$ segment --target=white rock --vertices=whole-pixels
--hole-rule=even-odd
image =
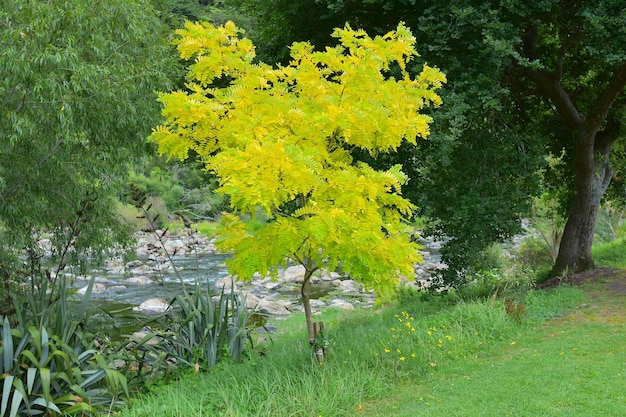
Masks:
[[[139,275],[141,276],[132,277],[128,278],[123,281],[124,284],[133,284],[144,285],[151,284],[153,281],[148,277],[144,275]]]
[[[257,306],[257,310],[261,313],[272,315],[287,315],[291,314],[291,302],[287,301],[280,300],[276,301],[266,298],[259,301]]]
[[[442,243],[440,242],[433,242],[429,244],[428,243],[428,248],[432,250],[440,250],[442,246]]]
[[[147,265],[143,265],[141,266],[136,268],[131,271],[133,275],[143,275],[148,274],[152,272],[151,268]]]
[[[283,276],[284,280],[297,282],[298,283],[302,283],[304,280],[304,278],[306,271],[303,265],[298,265],[296,266],[291,266],[285,269]]]
[[[344,309],[348,310],[352,310],[355,308],[352,304],[345,300],[336,298],[337,299],[334,299],[330,302],[329,307],[335,307]]]
[[[171,255],[183,255],[185,251],[186,246],[184,242],[180,239],[174,239],[172,240],[167,240],[164,245],[165,246],[165,250]]]
[[[345,293],[359,293],[361,290],[362,286],[363,285],[358,282],[354,280],[350,279],[346,280],[339,280],[338,286],[341,291]]]
[[[131,269],[139,267],[143,265],[143,262],[139,260],[132,260],[134,261],[129,261],[126,265],[127,268]]]
[[[281,284],[277,282],[268,282],[263,285],[265,289],[270,290],[270,291],[280,287]]]
[[[236,290],[236,282],[234,282],[233,277],[229,276],[226,277],[223,277],[218,279],[215,281],[215,285],[218,290],[221,290],[222,288],[226,288],[228,289],[234,286]]]
[[[259,297],[252,293],[246,293],[245,296],[246,302],[246,306],[248,309],[252,309],[256,308],[259,303],[261,299]]]
[[[112,291],[122,291],[127,289],[127,287],[123,285],[114,285],[116,286],[111,286],[109,289]]]
[[[156,298],[152,298],[154,299],[149,299],[140,304],[140,306],[135,308],[137,310],[147,312],[158,313],[162,313],[166,312],[169,308],[169,303],[162,299]]]
[[[445,264],[440,262],[438,263],[434,263],[428,262],[423,265],[423,269],[427,271],[438,270],[443,270],[448,268],[449,267]]]
[[[312,299],[311,301],[310,299],[310,304],[311,308],[316,309],[318,309],[326,306],[327,304],[321,300],[317,299]]]
[[[106,287],[102,284],[98,283],[94,283],[94,285],[92,289],[92,294],[98,294],[103,292],[106,291]],[[86,286],[81,288],[76,292],[81,295],[85,295],[87,290],[88,286]]]

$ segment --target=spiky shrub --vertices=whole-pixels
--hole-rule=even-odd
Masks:
[[[33,275],[45,273],[33,268],[31,291],[20,298],[20,308],[15,311],[13,324],[8,317],[1,317],[0,374],[0,417],[23,415],[56,415],[78,413],[89,414],[104,407],[115,407],[119,405],[120,394],[128,394],[126,376],[109,368],[107,359],[94,349],[94,334],[90,332],[90,300],[95,278],[88,283],[85,294],[78,304],[72,306],[70,302],[70,292],[65,278],[59,274],[53,280],[48,272],[42,280]]]
[[[132,355],[140,351],[145,353],[133,357],[140,357],[152,374],[168,374],[175,363],[177,367],[185,366],[200,369],[209,369],[225,358],[238,362],[244,357],[246,342],[252,343],[247,324],[254,311],[247,308],[245,296],[233,292],[227,293],[223,290],[214,300],[209,289],[203,289],[197,282],[192,291],[175,296],[168,311],[155,323],[160,330],[153,330],[140,338],[131,338],[135,344],[130,353]]]
[[[40,330],[32,325],[27,328],[22,326],[12,327],[5,316],[1,325],[2,344],[0,348],[0,382],[2,397],[0,404],[0,417],[47,414],[52,416],[79,413],[90,414],[101,408],[119,405],[117,400],[121,394],[128,395],[126,379],[122,374],[109,368],[104,358],[95,349],[83,350],[78,352],[58,336],[49,334],[45,327]]]

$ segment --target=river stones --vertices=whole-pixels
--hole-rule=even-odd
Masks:
[[[106,291],[106,287],[104,284],[100,283],[94,283],[92,290],[92,294],[98,294],[102,293]],[[77,290],[77,293],[81,295],[85,295],[88,287],[88,285]]]
[[[170,306],[166,300],[158,298],[153,298],[145,301],[138,306],[133,309],[143,312],[150,313],[156,313],[158,314],[166,312]]]

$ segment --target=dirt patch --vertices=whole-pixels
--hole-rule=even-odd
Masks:
[[[570,274],[562,278],[555,277],[548,280],[539,286],[542,290],[556,287],[560,285],[566,284],[574,286],[581,286],[589,284],[599,284],[606,289],[611,291],[616,294],[626,294],[626,270],[613,268],[599,268],[574,274]]]

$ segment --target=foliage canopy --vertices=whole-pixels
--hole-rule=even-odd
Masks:
[[[413,213],[414,206],[400,195],[400,189],[407,179],[397,164],[386,171],[377,171],[364,163],[354,163],[350,151],[357,147],[373,154],[396,150],[404,140],[415,143],[416,138],[428,136],[431,118],[421,113],[425,107],[442,103],[435,91],[446,79],[438,69],[425,66],[419,77],[411,78],[406,70],[407,63],[417,55],[412,34],[403,24],[383,36],[371,38],[363,31],[347,27],[333,31],[339,45],[317,52],[307,41],[291,45],[290,65],[276,67],[254,62],[255,50],[250,40],[238,37],[240,30],[231,22],[217,28],[207,23],[187,23],[177,34],[176,44],[182,57],[193,60],[189,68],[187,90],[159,95],[167,122],[154,130],[150,140],[158,143],[160,152],[184,160],[193,150],[219,178],[221,193],[228,194],[235,213],[223,215],[219,248],[235,252],[228,269],[245,280],[255,273],[277,272],[277,267],[291,260],[303,265],[311,273],[318,268],[335,269],[340,265],[344,272],[379,290],[392,287],[400,274],[412,276],[414,263],[420,259],[416,245],[410,242],[402,221]],[[257,211],[262,211],[268,221],[258,221]]]
[[[177,67],[164,34],[164,27],[148,0],[92,2],[81,0],[61,1],[3,0],[0,10],[0,72],[0,142],[0,278],[2,282],[0,312],[10,313],[12,287],[17,281],[45,279],[42,270],[56,264],[61,271],[66,265],[78,265],[86,250],[94,255],[129,236],[115,214],[115,205],[127,174],[129,163],[148,150],[144,140],[158,116],[158,106],[153,102],[154,90],[170,87],[169,79]],[[24,274],[23,256],[26,252],[29,256],[28,271]]]
[[[87,247],[108,239],[105,226],[114,220],[109,209],[128,168],[126,163],[147,150],[144,138],[159,110],[150,99],[155,89],[169,86],[168,76],[175,67],[168,58],[170,47],[164,39],[163,28],[149,2],[145,0],[94,2],[80,0],[39,2],[6,0],[0,11],[0,37],[3,47],[0,53],[0,71],[3,75],[0,85],[0,138],[3,144],[0,154],[0,219],[4,242],[13,241],[19,247],[26,245],[33,232],[63,230],[81,213],[84,221],[82,227],[91,231],[80,236],[78,246]]]
[[[409,185],[417,187],[414,200],[434,219],[437,231],[452,239],[444,247],[444,256],[452,274],[465,269],[481,249],[521,231],[520,219],[530,216],[532,196],[541,195],[540,184],[559,199],[561,211],[568,220],[555,271],[584,269],[593,266],[590,249],[600,199],[607,191],[612,199],[624,199],[624,86],[626,82],[625,3],[620,0],[509,1],[445,0],[415,2],[407,0],[307,0],[267,2],[256,0],[231,0],[257,20],[251,35],[263,48],[262,53],[280,61],[284,60],[283,46],[304,37],[316,45],[326,44],[324,34],[337,18],[374,33],[383,33],[401,19],[414,29],[424,59],[446,69],[450,83],[440,92],[447,106],[433,114],[435,121],[430,141],[420,141],[417,148],[405,147],[399,155],[409,177],[418,179]],[[555,169],[547,165],[544,158],[562,156],[564,162]],[[313,10],[320,18],[306,20],[306,14]],[[378,160],[384,164],[398,161]]]

